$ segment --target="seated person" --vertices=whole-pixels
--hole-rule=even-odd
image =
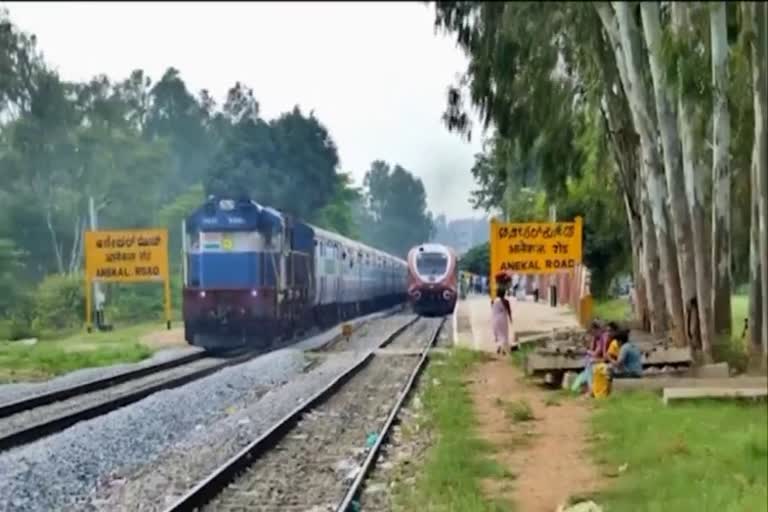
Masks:
[[[642,365],[642,354],[637,346],[632,343],[629,339],[629,329],[623,329],[615,335],[620,347],[619,354],[616,362],[611,364],[611,378],[638,378],[642,377],[643,368]]]
[[[607,345],[609,334],[608,330],[604,328],[602,324],[598,319],[592,320],[590,332],[592,338],[588,352],[588,357],[593,360],[599,360],[603,358]]]
[[[605,361],[609,363],[615,362],[618,358],[620,350],[620,346],[618,340],[617,342],[616,336],[620,329],[616,322],[610,322],[608,325],[610,343],[607,348],[605,357]]]
[[[572,389],[575,391],[582,391],[591,392],[592,387],[593,365],[597,362],[602,361],[605,351],[608,334],[607,330],[603,328],[602,324],[598,319],[594,319],[591,324],[590,329],[591,341],[584,362],[584,369],[575,381]]]

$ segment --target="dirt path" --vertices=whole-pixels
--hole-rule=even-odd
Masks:
[[[494,445],[498,462],[517,478],[512,481],[486,481],[486,489],[490,497],[498,497],[512,501],[520,512],[553,512],[570,497],[584,495],[599,489],[604,479],[588,454],[589,412],[589,401],[570,397],[559,400],[556,392],[539,388],[524,381],[522,373],[507,360],[492,359],[479,365],[472,376],[470,388],[479,425],[479,434]],[[520,301],[513,306],[513,327],[516,332],[536,332],[578,325],[576,319],[566,308],[553,308],[543,304]],[[492,340],[489,301],[483,297],[473,297],[460,303],[459,313],[467,318],[472,330],[458,333],[468,348],[494,353],[495,347]],[[514,420],[516,402],[528,403],[534,419],[527,421]]]
[[[567,398],[556,400],[559,395],[552,391],[540,389],[523,381],[522,373],[505,360],[492,360],[479,365],[472,378],[470,388],[479,425],[479,434],[493,444],[497,461],[516,477],[513,481],[485,481],[485,487],[489,496],[510,500],[520,512],[553,512],[570,497],[582,495],[598,489],[604,480],[588,455],[588,429],[589,403],[583,399]],[[517,401],[528,403],[535,419],[528,421],[516,420],[514,416],[524,417],[520,406],[514,406]]]
[[[140,342],[154,349],[162,349],[188,346],[184,338],[184,331],[183,327],[177,327],[170,330],[163,329],[151,332],[141,337]]]

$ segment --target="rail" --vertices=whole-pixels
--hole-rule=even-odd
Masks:
[[[193,362],[207,356],[202,351],[160,363],[124,372],[104,378],[92,380],[81,384],[50,392],[36,395],[0,405],[0,419],[32,409],[64,400],[80,395],[101,390],[155,373]]]
[[[268,431],[248,445],[216,469],[207,477],[168,508],[164,512],[182,512],[198,510],[215,498],[218,494],[244,470],[263,454],[277,445],[292,428],[297,424],[304,414],[320,405],[333,395],[337,390],[369,364],[375,358],[375,350],[370,350],[354,364],[324,388],[293,410],[280,420]],[[417,321],[419,316],[397,328],[380,343],[379,347],[386,346]]]
[[[347,512],[356,498],[357,498],[368,475],[375,466],[382,445],[388,440],[391,429],[394,424],[401,409],[411,392],[418,378],[426,366],[430,350],[434,346],[445,323],[444,318],[433,332],[430,341],[424,349],[416,366],[411,374],[402,391],[399,398],[393,407],[374,444],[367,455],[356,478],[350,485],[341,502],[336,508],[336,512]]]
[[[217,364],[207,367],[143,388],[123,394],[117,397],[77,411],[13,432],[0,438],[0,452],[32,442],[61,431],[79,422],[103,415],[120,408],[134,403],[160,391],[176,388],[207,376],[227,367],[243,363],[262,354],[261,352],[249,352]]]

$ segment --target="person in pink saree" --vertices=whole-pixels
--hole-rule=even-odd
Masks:
[[[507,354],[509,351],[509,346],[510,324],[512,320],[510,303],[505,297],[505,291],[503,287],[497,287],[496,296],[492,303],[492,329],[496,346],[496,354]]]

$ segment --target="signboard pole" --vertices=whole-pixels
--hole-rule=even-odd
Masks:
[[[97,327],[102,328],[104,322],[103,313],[103,295],[99,281],[92,281],[92,290],[93,294],[92,298],[95,306],[96,316]],[[90,230],[95,231],[98,229],[97,214],[95,206],[94,198],[90,195],[89,203]]]
[[[85,281],[85,320],[86,328],[88,333],[92,332],[92,284],[90,280],[86,274]]]
[[[171,294],[170,277],[166,277],[164,281],[164,305],[167,328],[169,331],[171,328]]]
[[[489,281],[489,290],[490,296],[493,301],[496,295],[496,288],[495,277],[494,273],[497,266],[495,252],[490,245],[494,235],[495,221],[493,217],[489,224],[489,254],[490,258]]]
[[[557,281],[549,276],[547,276],[549,287],[549,300],[552,307],[557,307]],[[556,222],[557,214],[557,208],[555,204],[551,204],[549,208],[549,220],[552,224]]]

